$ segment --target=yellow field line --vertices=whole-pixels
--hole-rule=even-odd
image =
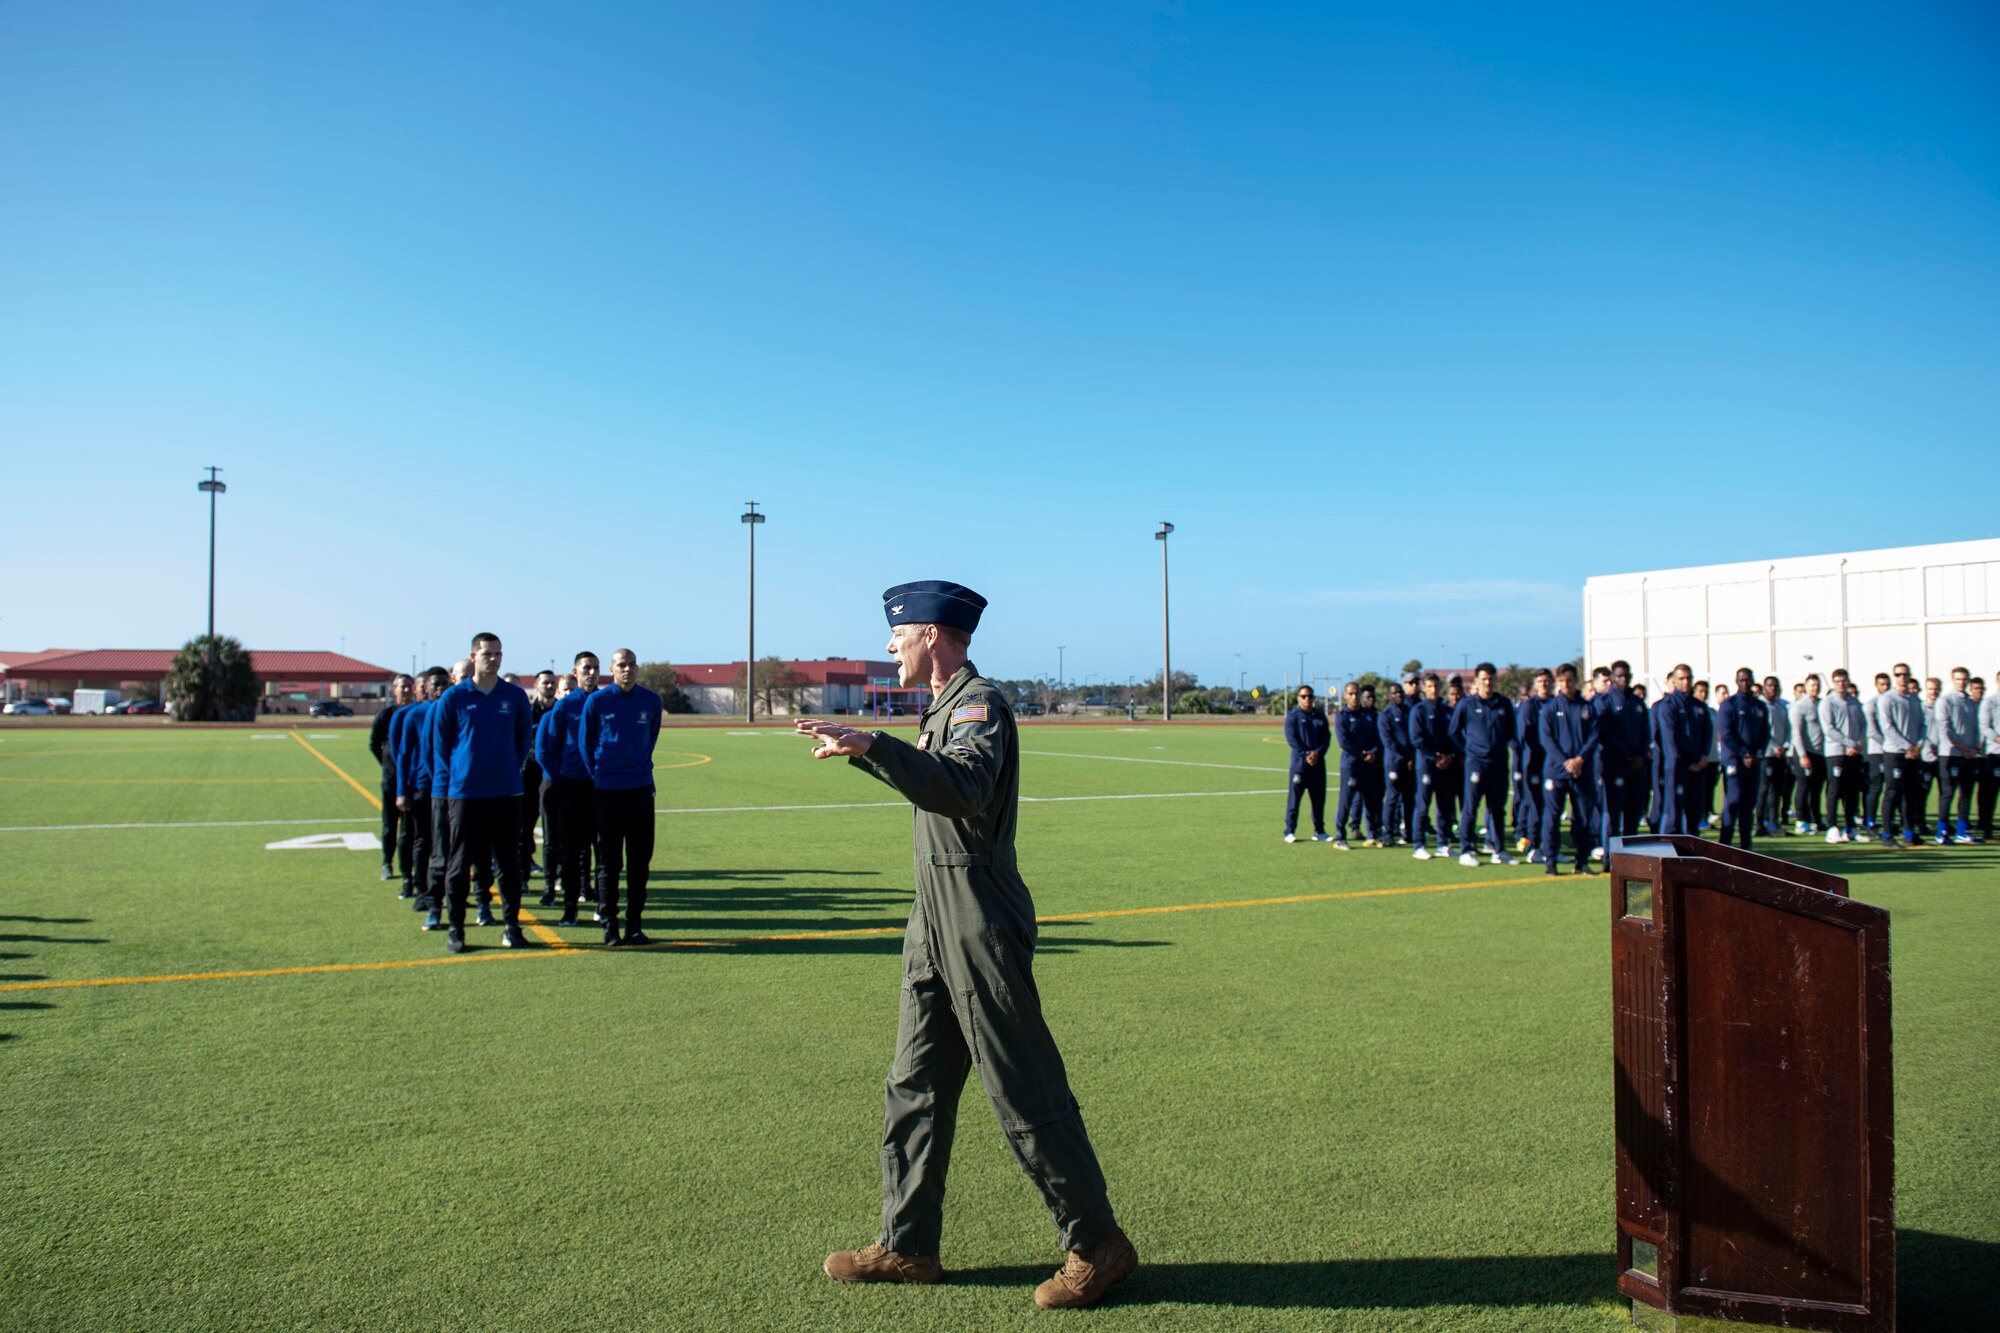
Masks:
[[[376,970],[527,957],[570,956],[613,952],[608,946],[576,945],[557,938],[549,951],[500,951],[412,960],[311,965],[284,968],[76,980],[40,981],[0,984],[0,991],[60,989]],[[1354,891],[1052,915],[1036,918],[1042,924],[1086,921],[1095,919],[1436,893],[1505,886],[1524,887],[1550,884],[1548,876],[1526,876],[1514,879],[1460,882],[1425,886]],[[640,947],[637,951],[677,948],[716,948],[747,944],[791,942],[902,934],[904,925],[707,939],[664,940]],[[536,934],[547,941],[552,933],[536,924]],[[622,945],[615,952],[635,951]]]
[[[289,732],[292,738],[363,797],[373,807],[378,811],[382,808],[380,799],[375,793],[371,792],[352,776],[342,769],[315,747],[296,731]]]

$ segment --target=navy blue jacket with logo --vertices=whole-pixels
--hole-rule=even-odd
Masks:
[[[1590,701],[1559,694],[1545,701],[1539,701],[1538,726],[1542,755],[1539,776],[1546,780],[1572,777],[1563,766],[1571,759],[1583,758],[1585,767],[1573,780],[1587,783],[1591,778],[1600,746],[1600,720]]]
[[[1743,755],[1763,756],[1768,748],[1771,736],[1769,708],[1763,699],[1740,691],[1724,700],[1718,709],[1719,753],[1724,764],[1732,768],[1741,766]]]
[[[590,777],[601,791],[631,790],[653,784],[652,752],[661,726],[662,703],[659,695],[640,685],[626,692],[613,683],[590,694],[582,707],[578,748]]]
[[[1452,711],[1446,701],[1440,698],[1421,700],[1412,707],[1409,726],[1411,744],[1422,766],[1428,769],[1439,755],[1457,756],[1461,748],[1451,732]]]
[[[1378,714],[1374,710],[1358,707],[1341,708],[1335,727],[1335,735],[1341,751],[1343,764],[1363,762],[1364,752],[1379,750]]]
[[[501,679],[488,691],[482,691],[469,679],[448,690],[433,706],[433,770],[443,768],[448,774],[447,796],[452,800],[518,797],[523,793],[522,766],[531,744],[531,703],[525,690]]]
[[[1496,695],[1483,699],[1474,693],[1463,699],[1451,713],[1450,733],[1466,757],[1467,766],[1489,767],[1506,759],[1510,743],[1514,738],[1515,715],[1512,704]]]
[[[1325,712],[1317,708],[1306,710],[1294,706],[1287,713],[1285,719],[1285,735],[1292,752],[1290,765],[1297,770],[1304,762],[1304,756],[1308,751],[1317,752],[1322,763],[1332,743],[1332,733]]]
[[[1621,776],[1633,771],[1625,761],[1634,758],[1647,759],[1651,745],[1650,721],[1646,706],[1632,692],[1609,689],[1593,697],[1589,704],[1597,716],[1599,744],[1606,772],[1616,771]]]
[[[1404,704],[1391,703],[1380,711],[1377,717],[1377,738],[1386,770],[1400,770],[1413,760],[1413,751],[1409,733],[1410,727],[1410,708]]]
[[[1539,714],[1549,701],[1532,694],[1515,705],[1515,734],[1518,751],[1518,770],[1531,777],[1540,776],[1543,766],[1543,743],[1539,727]]]

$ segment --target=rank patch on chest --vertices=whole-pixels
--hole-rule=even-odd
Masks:
[[[954,726],[966,722],[984,722],[989,720],[989,705],[964,705],[954,710],[949,717],[949,724]]]
[[[920,735],[917,747],[921,750],[928,750],[933,740],[933,734],[928,732],[923,732]]]

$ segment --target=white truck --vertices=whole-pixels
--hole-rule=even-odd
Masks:
[[[118,689],[78,689],[73,692],[72,715],[95,715],[105,713],[110,706],[120,701],[122,695]]]

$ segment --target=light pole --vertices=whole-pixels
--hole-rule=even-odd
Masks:
[[[755,567],[754,542],[756,527],[766,521],[766,516],[757,512],[757,502],[749,500],[745,514],[740,516],[740,521],[747,526],[749,538],[748,593],[748,638],[746,656],[745,723],[754,721],[755,619],[754,585]]]
[[[1171,665],[1170,606],[1168,568],[1168,537],[1174,530],[1174,524],[1162,520],[1154,536],[1161,543],[1162,561],[1163,651],[1162,700],[1164,721],[1171,721],[1172,715],[1171,686]]]
[[[1066,679],[1064,660],[1065,646],[1058,645],[1059,661],[1059,667],[1057,681],[1059,689],[1065,683]]]
[[[198,491],[210,494],[211,508],[208,594],[207,636],[210,641],[210,652],[213,659],[213,642],[215,630],[215,615],[216,497],[227,490],[226,484],[216,478],[221,468],[212,466],[206,469],[210,474],[208,478],[198,482]]]
[[[1238,652],[1233,654],[1236,666],[1236,674],[1238,678],[1238,684],[1232,696],[1233,699],[1240,697],[1243,681],[1243,672],[1241,666],[1241,654]]]
[[[1304,650],[1298,651],[1299,663],[1299,678],[1302,684],[1305,680],[1305,675],[1304,662],[1306,654]]]

